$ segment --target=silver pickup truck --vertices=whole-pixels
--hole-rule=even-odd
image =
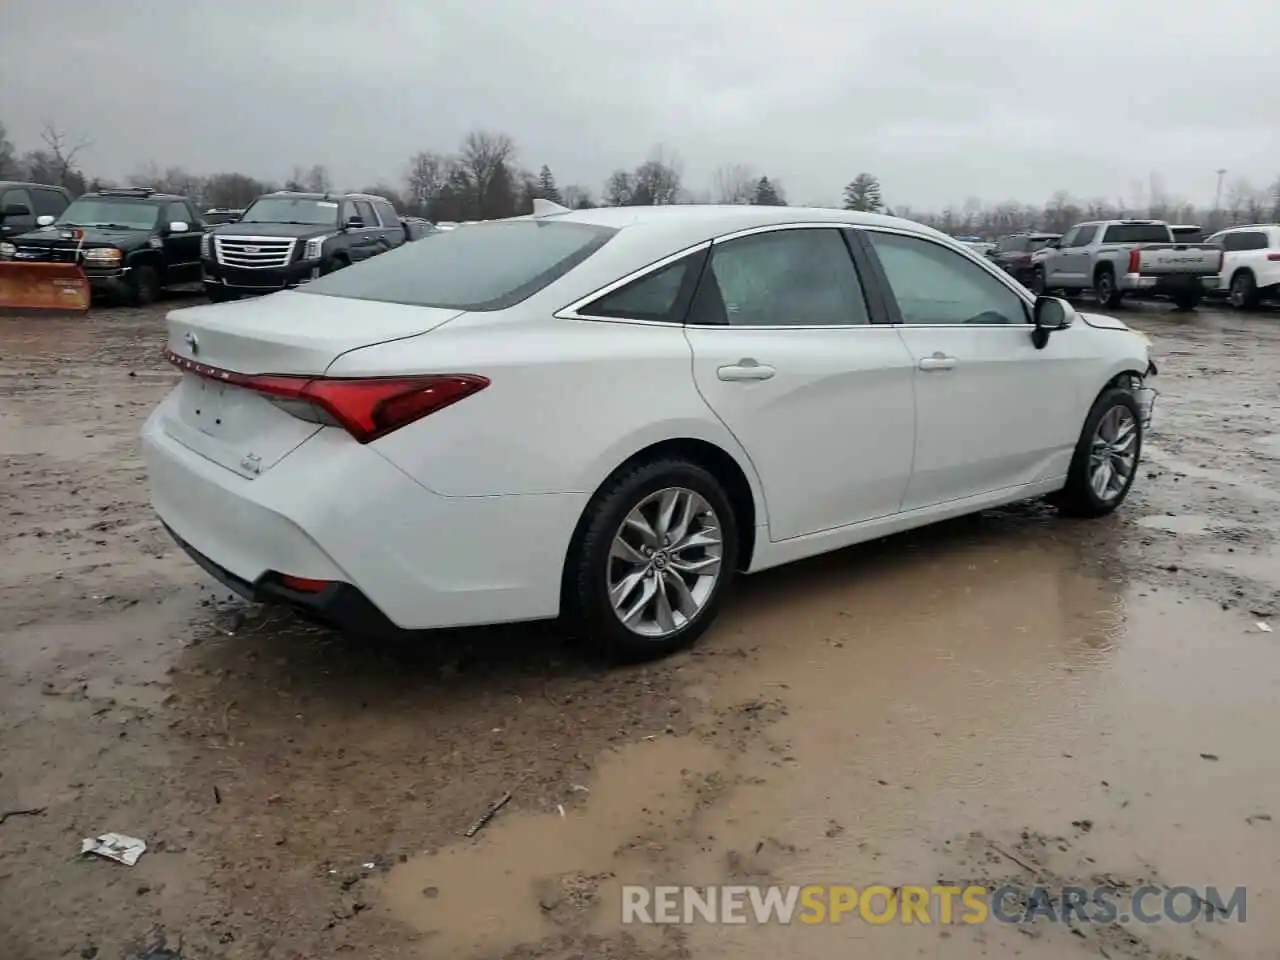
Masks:
[[[1217,289],[1223,251],[1207,243],[1176,242],[1167,223],[1151,220],[1112,220],[1076,224],[1058,242],[1035,254],[1031,286],[1038,294],[1061,288],[1069,294],[1092,288],[1100,305],[1116,307],[1126,293],[1166,294],[1182,309],[1194,308],[1207,290]]]

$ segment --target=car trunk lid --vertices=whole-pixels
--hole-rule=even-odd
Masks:
[[[301,377],[321,376],[337,357],[351,350],[425,333],[459,315],[460,311],[349,300],[331,297],[283,292],[256,300],[173,311],[169,317],[169,350],[184,377],[162,408],[161,421],[166,432],[185,447],[250,480],[263,474],[323,427],[289,413],[286,404],[234,382],[223,374],[277,374]]]

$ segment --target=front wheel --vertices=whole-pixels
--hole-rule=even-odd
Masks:
[[[734,512],[721,484],[705,467],[682,459],[661,459],[624,468],[606,483],[589,504],[567,560],[564,581],[564,607],[591,648],[614,662],[633,662],[663,657],[694,642],[712,623],[736,569],[739,536]]]
[[[131,287],[129,299],[132,306],[142,307],[151,305],[158,299],[161,286],[159,276],[155,268],[148,265],[144,265],[133,268],[131,278]]]
[[[1077,516],[1096,517],[1111,513],[1124,501],[1135,479],[1140,458],[1143,435],[1140,408],[1131,391],[1123,388],[1108,388],[1097,398],[1087,417],[1070,466],[1065,487],[1055,497],[1057,504],[1064,513]]]

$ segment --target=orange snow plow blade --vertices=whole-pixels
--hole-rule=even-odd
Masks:
[[[18,263],[11,261],[0,261],[0,316],[31,315],[83,315],[89,311],[91,299],[90,282],[79,265],[71,263]]]

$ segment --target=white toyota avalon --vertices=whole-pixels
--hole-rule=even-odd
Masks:
[[[1155,397],[1148,341],[1116,319],[1075,313],[1066,301],[1033,295],[960,243],[914,222],[850,212],[780,207],[669,206],[570,211],[541,204],[536,215],[445,231],[291,290],[252,300],[171,312],[166,354],[183,378],[147,420],[143,435],[153,505],[171,533],[201,567],[248,598],[289,603],[352,634],[569,616],[580,636],[614,658],[657,657],[691,642],[711,624],[734,577],[973,511],[1047,494],[1075,515],[1105,515],[1122,503],[1134,480]]]

